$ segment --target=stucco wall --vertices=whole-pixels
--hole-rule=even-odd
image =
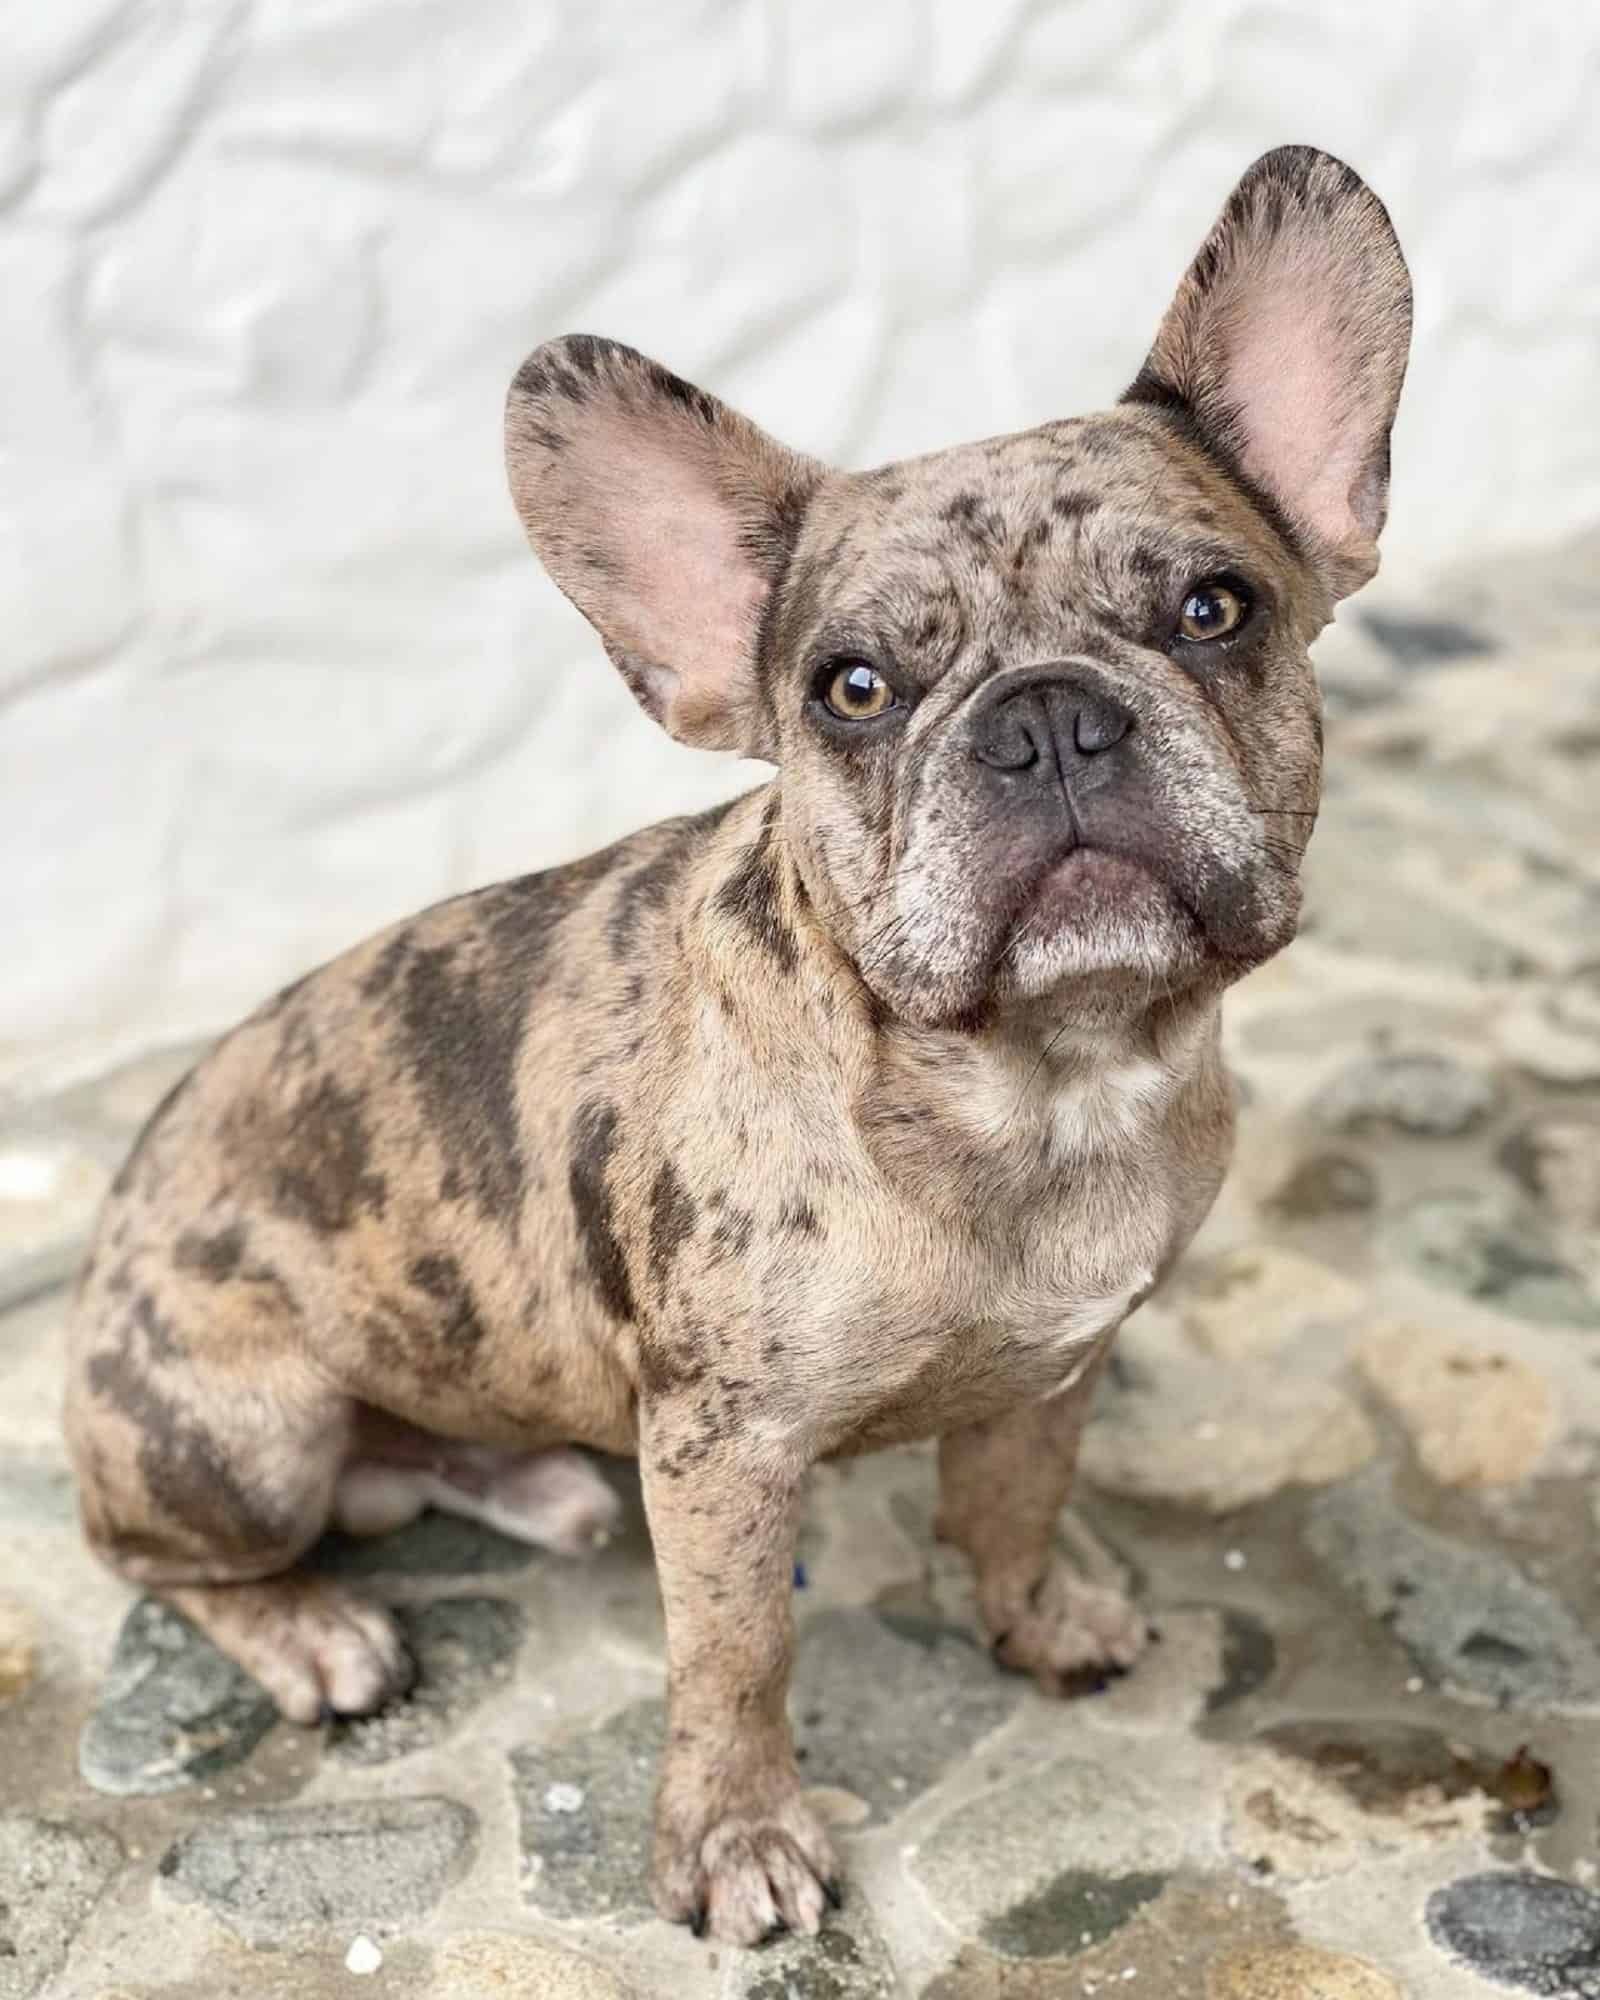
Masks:
[[[611,333],[655,352],[801,446],[861,464],[1095,405],[1129,378],[1180,269],[1240,168],[1271,143],[1307,139],[1350,157],[1391,204],[1418,281],[1417,346],[1397,443],[1390,569],[1560,533],[1599,514],[1600,13],[1567,0],[1340,0],[1340,5],[984,0],[571,0],[53,0],[7,8],[0,29],[0,1078],[39,1080],[119,1047],[215,1026],[365,930],[451,890],[583,850],[641,820],[721,794],[740,774],[672,746],[633,711],[586,629],[534,567],[503,491],[498,432],[504,383],[534,340],[573,327]]]

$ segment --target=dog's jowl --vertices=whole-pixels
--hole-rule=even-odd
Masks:
[[[75,1314],[68,1420],[90,1541],[122,1574],[175,1602],[300,1720],[373,1710],[403,1691],[409,1669],[390,1614],[294,1567],[330,1522],[370,1533],[436,1504],[572,1553],[605,1537],[616,1503],[582,1448],[639,1454],[665,1609],[671,1718],[657,1805],[653,1890],[661,1912],[734,1942],[818,1926],[837,1877],[827,1837],[803,1799],[786,1718],[792,1553],[807,1470],[823,1457],[937,1437],[943,1536],[968,1554],[997,1659],[1060,1692],[1134,1663],[1146,1633],[1131,1605],[1068,1569],[1053,1541],[1089,1396],[1115,1329],[1170,1268],[1206,1212],[1227,1162],[1233,1114],[1217,1041],[1223,989],[1291,939],[1319,785],[1320,710],[1306,650],[1339,599],[1373,574],[1410,321],[1408,277],[1385,211],[1352,170],[1312,150],[1282,149],[1248,171],[1181,284],[1130,389],[1114,409],[856,474],[813,462],[631,349],[584,335],[541,346],[515,376],[506,417],[511,489],[533,546],[651,716],[683,741],[767,757],[779,775],[729,807],[654,826],[587,860],[450,901],[356,948],[275,998],[229,1035],[158,1111],[108,1199]]]

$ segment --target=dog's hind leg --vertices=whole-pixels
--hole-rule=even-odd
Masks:
[[[391,1615],[331,1582],[294,1572],[293,1566],[328,1523],[352,1425],[352,1408],[287,1341],[271,1338],[270,1305],[220,1284],[202,1294],[167,1271],[157,1288],[132,1282],[125,1271],[115,1288],[87,1284],[73,1331],[66,1414],[85,1530],[94,1551],[122,1576],[173,1603],[268,1691],[289,1720],[311,1724],[327,1713],[368,1714],[410,1684],[412,1667]]]
[[[361,1410],[349,1461],[339,1476],[334,1498],[333,1523],[351,1534],[379,1534],[404,1524],[428,1507],[474,1519],[508,1535],[568,1555],[584,1555],[605,1546],[615,1531],[622,1511],[617,1496],[587,1456],[569,1446],[524,1452],[443,1439],[370,1409]]]

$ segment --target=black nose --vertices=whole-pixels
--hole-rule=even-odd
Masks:
[[[981,763],[999,771],[1024,771],[1038,765],[1047,776],[1062,775],[1122,743],[1135,726],[1133,714],[1085,674],[1057,671],[1000,681],[982,703],[972,721],[972,752]]]

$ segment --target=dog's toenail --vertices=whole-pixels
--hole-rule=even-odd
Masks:
[[[692,1934],[697,1938],[703,1938],[706,1932],[708,1913],[706,1904],[699,1904],[691,1913],[688,1921]]]
[[[834,1910],[841,1910],[844,1905],[844,1894],[842,1885],[836,1878],[822,1881],[822,1889],[828,1903]]]

